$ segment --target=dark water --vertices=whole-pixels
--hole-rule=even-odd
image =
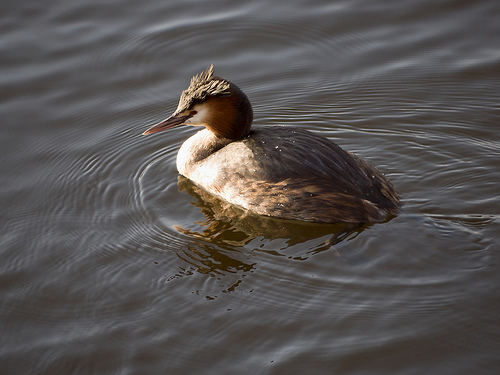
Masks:
[[[47,0],[42,2],[2,2],[0,26],[1,210],[0,265],[0,370],[5,374],[496,374],[500,365],[500,208],[499,197],[500,171],[500,3],[496,1],[291,1],[256,2],[146,1],[96,2]],[[240,85],[254,104],[255,125],[278,123],[317,131],[372,162],[388,175],[402,195],[404,210],[389,222],[359,228],[294,223],[254,217],[206,197],[177,175],[174,158],[180,145],[194,130],[186,127],[145,138],[139,135],[147,126],[171,113],[190,78],[213,62],[217,73]]]

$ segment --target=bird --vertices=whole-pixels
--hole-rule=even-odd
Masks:
[[[188,88],[182,91],[177,108],[172,115],[147,129],[143,135],[156,133],[182,124],[203,127],[183,143],[178,152],[176,163],[178,172],[212,195],[255,214],[290,220],[321,223],[372,223],[385,221],[390,216],[396,215],[401,204],[397,191],[385,175],[366,161],[352,153],[345,151],[338,145],[320,134],[297,127],[273,125],[251,127],[253,120],[253,111],[250,101],[240,88],[230,81],[214,75],[214,66],[210,65],[207,69],[192,78]]]

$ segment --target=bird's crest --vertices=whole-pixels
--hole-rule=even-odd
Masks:
[[[202,101],[211,96],[222,95],[230,95],[230,83],[222,78],[214,77],[214,68],[211,64],[205,71],[193,77],[188,88],[182,92],[177,110],[177,113],[181,112],[189,108],[193,103]]]

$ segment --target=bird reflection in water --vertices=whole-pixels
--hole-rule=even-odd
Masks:
[[[178,225],[173,227],[179,232],[195,240],[187,248],[176,255],[190,266],[181,269],[174,275],[169,277],[168,281],[197,273],[206,274],[218,280],[218,291],[205,296],[208,300],[215,298],[218,292],[229,293],[235,290],[243,281],[244,277],[256,269],[256,253],[261,252],[276,256],[286,257],[293,260],[303,261],[316,254],[326,251],[332,251],[333,255],[349,263],[359,261],[359,255],[345,244],[362,232],[367,225],[347,223],[331,224],[319,224],[273,218],[254,214],[217,198],[195,185],[188,178],[178,175],[178,191],[186,192],[196,199],[191,204],[200,209],[204,216],[203,220],[197,222],[189,228]]]

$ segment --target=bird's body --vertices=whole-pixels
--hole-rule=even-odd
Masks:
[[[213,195],[258,214],[288,219],[326,223],[343,222],[359,223],[380,221],[397,211],[399,204],[397,192],[385,176],[364,160],[344,150],[328,139],[315,133],[298,128],[278,126],[267,126],[250,129],[253,116],[250,103],[244,93],[233,84],[223,79],[213,76],[213,66],[206,71],[192,79],[190,87],[183,92],[178,109],[172,116],[147,130],[144,134],[149,134],[184,123],[206,127],[186,140],[179,151],[177,158],[177,168],[180,173]]]

